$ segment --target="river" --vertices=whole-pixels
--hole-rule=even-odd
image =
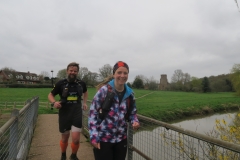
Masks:
[[[153,128],[149,127],[141,131],[134,134],[133,139],[134,144],[133,145],[149,155],[151,155],[152,160],[169,160],[176,159],[175,155],[178,155],[179,150],[173,149],[175,148],[170,145],[166,145],[163,138],[161,137],[162,133],[166,133],[170,135],[177,136],[177,132],[167,130],[162,127],[153,126]],[[224,119],[228,125],[232,120],[229,116],[234,117],[236,113],[236,111],[234,112],[221,114],[221,113],[216,114],[208,116],[195,118],[191,117],[191,119],[186,119],[178,122],[174,122],[170,124],[183,128],[183,129],[188,130],[189,130],[206,135],[206,133],[207,133],[213,130],[216,124],[216,119],[220,120]],[[142,160],[143,158],[137,154],[135,152],[133,155],[133,160]],[[186,157],[178,157],[178,159],[185,160]],[[198,147],[198,141],[195,145]],[[174,137],[169,136],[170,139]]]
[[[224,119],[227,123],[228,124],[233,120],[229,117],[234,117],[236,114],[236,112],[232,112],[228,113],[219,113],[212,115],[199,118],[190,119],[181,121],[179,122],[174,122],[170,124],[186,129],[200,133],[205,134],[213,129],[216,124],[216,119],[220,120]]]

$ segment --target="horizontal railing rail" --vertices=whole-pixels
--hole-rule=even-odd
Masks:
[[[20,109],[25,105],[26,105],[27,102],[25,101],[20,101],[22,102],[18,101],[0,101],[0,109],[9,109],[20,108]],[[39,102],[39,106],[42,107],[50,108],[51,107],[50,102]]]
[[[10,119],[4,123],[2,127],[0,129],[0,159],[3,160],[25,160],[27,157],[33,134],[34,129],[36,124],[38,111],[39,101],[39,97],[35,97],[31,99],[33,100],[28,100],[25,105],[20,110],[16,109],[12,110]]]
[[[136,131],[132,129],[131,125],[128,125],[128,151],[127,160],[171,160],[175,159],[180,160],[187,160],[185,159],[194,160],[221,160],[223,159],[240,160],[240,145],[220,140],[211,136],[202,134],[195,132],[163,122],[147,117],[138,114],[141,126],[140,129]],[[15,109],[13,111],[11,117],[0,129],[0,159],[9,159],[15,157],[24,159],[27,155],[27,149],[29,146],[36,120],[38,107],[40,106],[38,98],[36,98],[29,102],[19,111]],[[83,134],[89,138],[88,123],[88,115],[89,111],[83,111]],[[43,103],[43,106],[50,108],[49,103]],[[89,108],[92,101],[87,101]]]
[[[202,134],[195,132],[163,122],[147,117],[141,115],[137,115],[140,121],[141,126],[139,130],[135,131],[132,128],[129,124],[128,133],[128,151],[127,160],[178,160],[211,160],[219,160],[223,159],[240,160],[240,145],[228,142]],[[85,111],[83,115],[83,132],[86,137],[89,137],[87,122],[88,120],[88,111]],[[89,108],[91,101],[88,101]]]
[[[138,149],[138,152],[142,152],[150,158],[154,160],[167,160],[178,159],[183,160],[187,159],[192,160],[220,160],[224,159],[239,160],[240,158],[240,145],[228,142],[222,140],[217,138],[212,138],[215,136],[206,135],[202,134],[179,127],[147,117],[140,115],[138,115],[141,124],[141,128],[133,134],[133,146]],[[135,152],[131,158],[137,160],[146,159],[139,155]]]

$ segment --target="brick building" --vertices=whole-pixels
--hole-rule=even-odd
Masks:
[[[0,82],[18,83],[21,84],[33,84],[40,83],[40,79],[38,75],[37,77],[37,74],[28,72],[9,71],[0,70]]]
[[[160,79],[159,90],[166,90],[169,84],[167,79],[167,75],[166,74],[162,74]]]

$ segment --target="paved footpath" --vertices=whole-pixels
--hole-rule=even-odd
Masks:
[[[60,148],[59,144],[61,136],[58,130],[58,115],[56,114],[39,114],[38,118],[31,145],[28,157],[28,160],[60,160],[61,155]],[[92,147],[85,137],[81,134],[80,145],[77,155],[79,159],[80,160],[94,160],[93,152],[92,151]],[[71,153],[71,138],[69,138],[69,143],[67,151],[67,157],[68,159]]]

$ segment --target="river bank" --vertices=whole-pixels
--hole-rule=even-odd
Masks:
[[[159,110],[159,112],[155,112],[154,114],[148,115],[142,115],[161,121],[170,123],[184,120],[188,119],[192,119],[204,117],[213,115],[217,113],[221,114],[223,113],[236,112],[240,111],[239,104],[229,104],[227,105],[222,105],[214,107],[211,107],[205,106],[202,108],[201,109],[193,107],[189,107],[184,110],[182,109],[177,109],[173,110],[169,109],[168,111],[163,111]],[[159,115],[156,114],[160,113],[159,114]]]

